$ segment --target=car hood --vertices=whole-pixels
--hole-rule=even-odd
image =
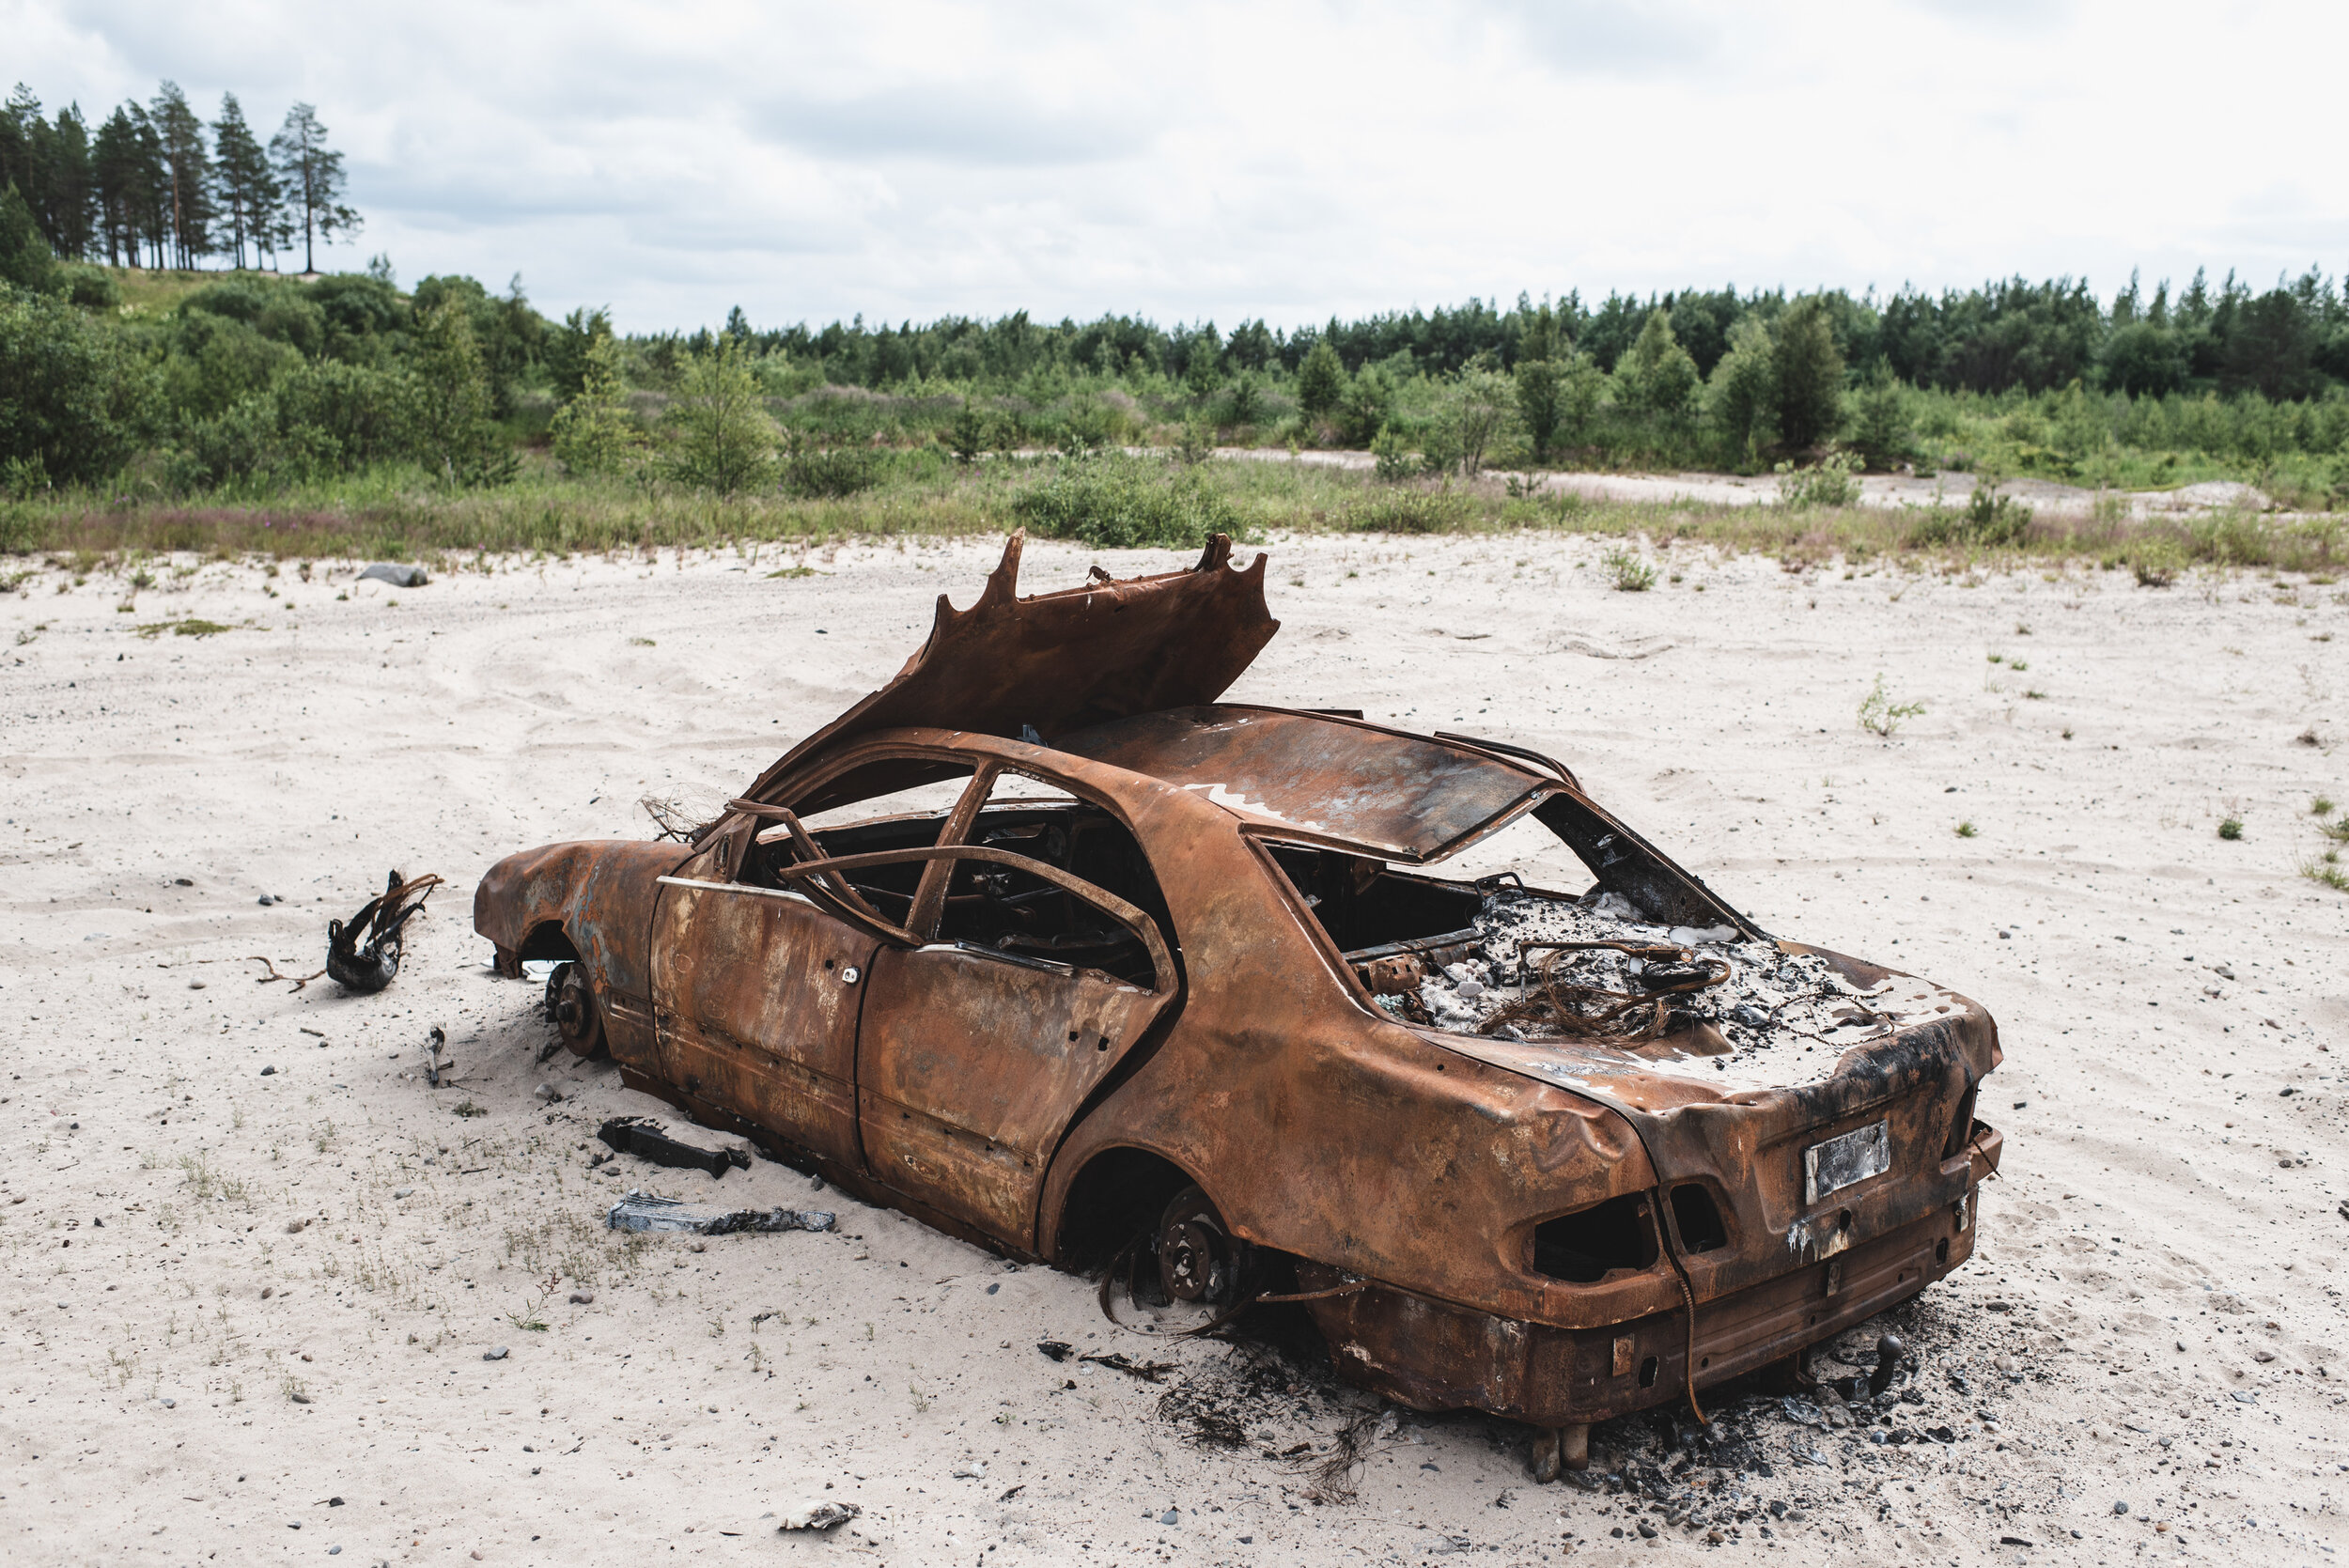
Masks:
[[[1231,567],[1231,538],[1217,534],[1190,569],[1118,581],[1095,568],[1095,581],[1076,588],[1020,598],[1017,580],[1025,534],[1015,531],[976,604],[960,612],[941,594],[929,637],[892,680],[790,750],[744,796],[754,800],[803,759],[847,737],[894,727],[927,726],[1047,741],[1066,733],[1138,714],[1210,703],[1238,678],[1279,629],[1265,604],[1263,553],[1244,569]]]

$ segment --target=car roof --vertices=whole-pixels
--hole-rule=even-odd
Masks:
[[[1129,717],[1056,738],[1052,748],[1198,792],[1245,818],[1357,846],[1387,859],[1423,862],[1440,858],[1501,825],[1560,782],[1469,744],[1397,731],[1343,717],[1245,705],[1201,705]]]
[[[1388,859],[1421,862],[1442,858],[1509,820],[1549,790],[1573,786],[1570,775],[1528,768],[1496,754],[1511,749],[1458,737],[1416,736],[1344,716],[1216,702],[1279,629],[1264,603],[1265,555],[1244,569],[1232,567],[1230,538],[1215,535],[1191,568],[1120,581],[1097,568],[1086,585],[1021,598],[1016,591],[1024,535],[1015,532],[977,603],[961,612],[941,595],[929,638],[892,680],[793,748],[744,792],[743,800],[768,801],[786,781],[860,739],[900,731],[905,739],[996,752],[1028,746],[1083,759],[1197,793],[1251,824]],[[939,776],[936,763],[875,768],[842,793],[801,800],[801,810],[827,809]]]

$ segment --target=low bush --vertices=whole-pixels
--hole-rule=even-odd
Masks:
[[[1470,525],[1477,510],[1466,494],[1445,490],[1395,489],[1388,492],[1366,494],[1357,499],[1343,514],[1343,526],[1351,531],[1413,534],[1434,534],[1458,531]]]
[[[1172,469],[1163,463],[1112,455],[1067,458],[1055,465],[1050,478],[1019,494],[1012,507],[1021,523],[1042,536],[1078,539],[1102,549],[1149,546],[1197,547],[1214,533],[1242,534],[1240,517],[1228,499],[1206,482],[1199,468]]]

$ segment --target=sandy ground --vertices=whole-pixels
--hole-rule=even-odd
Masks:
[[[1538,490],[1612,502],[1740,506],[1767,505],[1780,501],[1779,480],[1775,474],[1742,475],[1709,473],[1652,474],[1551,471],[1533,475],[1490,468],[1486,474],[1491,481],[1532,481]],[[2184,519],[2229,509],[2268,512],[2274,503],[2260,489],[2239,481],[2206,481],[2162,489],[2111,492],[2107,498],[2124,508],[2126,517],[2138,520]],[[1953,473],[1925,478],[1908,474],[1858,475],[1858,505],[1886,510],[1962,506],[1977,486],[1975,474]],[[2035,478],[2015,478],[2002,483],[2003,491],[2045,512],[2083,517],[2092,513],[2101,498],[2097,489]],[[1319,450],[1292,454],[1278,448],[1217,448],[1222,458],[1263,461],[1289,461],[1357,472],[1371,472],[1377,459],[1366,451]]]
[[[1593,540],[1276,540],[1271,601],[1286,627],[1235,694],[1514,737],[1569,760],[1596,793],[1774,930],[1912,969],[1986,1001],[2008,1053],[1982,1103],[2009,1139],[1973,1265],[1893,1318],[1918,1357],[1908,1401],[1878,1416],[1751,1396],[1699,1433],[1685,1412],[1601,1427],[1582,1487],[1531,1485],[1519,1430],[1475,1416],[1374,1421],[1358,1462],[1314,1473],[1340,1432],[1377,1408],[1276,1345],[1155,1341],[1105,1324],[1083,1281],[1004,1263],[763,1162],[722,1183],[727,1199],[835,1207],[839,1234],[627,1241],[599,1225],[619,1187],[709,1196],[708,1177],[589,1160],[599,1118],[650,1104],[548,1044],[534,987],[490,978],[468,916],[472,883],[496,856],[554,838],[647,834],[640,795],[719,798],[899,665],[943,590],[968,602],[999,548],[990,541],[819,551],[810,577],[770,578],[776,555],[506,565],[407,590],[210,564],[120,610],[121,583],[39,572],[0,601],[0,1549],[10,1563],[276,1561],[594,1563],[686,1559],[882,1562],[1674,1561],[1718,1553],[1841,1562],[2331,1561],[2343,1532],[2349,900],[2295,875],[2320,846],[2309,800],[2349,797],[2349,592],[2234,575],[2147,591],[2117,572],[1954,579],[1673,552],[1654,593],[1608,592]],[[315,969],[326,917],[355,908],[392,868],[446,876],[394,988],[373,999],[257,983],[249,954]],[[1036,1352],[1043,1339],[1178,1364],[1162,1385]],[[775,1515],[812,1497],[863,1510],[830,1538],[778,1534]],[[1854,722],[1879,672],[1891,697],[1925,705],[1889,742]],[[1034,545],[1030,586],[1078,582],[1087,552]],[[436,1091],[419,1074],[429,1029],[444,1030],[462,1081]],[[1238,1420],[1245,1447],[1202,1445],[1202,1409]],[[213,635],[140,634],[191,615],[232,628]],[[1121,574],[1174,558],[1104,557]]]

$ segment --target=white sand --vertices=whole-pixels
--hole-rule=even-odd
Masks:
[[[1696,1467],[1666,1488],[1704,1523],[1618,1541],[1640,1499],[1529,1484],[1517,1430],[1480,1418],[1408,1419],[1370,1447],[1354,1501],[1307,1502],[1308,1477],[1259,1451],[1328,1440],[1368,1402],[1272,1362],[1237,1453],[1187,1444],[1148,1384],[1034,1349],[1046,1337],[1177,1362],[1228,1392],[1231,1351],[1112,1331],[1082,1281],[1002,1262],[763,1162],[723,1180],[586,1161],[601,1116],[659,1109],[566,1055],[540,1068],[533,989],[485,976],[469,892],[494,857],[554,838],[646,832],[640,794],[720,798],[899,665],[942,591],[973,597],[995,543],[817,552],[815,579],[770,581],[775,555],[506,567],[388,592],[221,566],[117,613],[121,583],[40,573],[0,602],[0,997],[8,1079],[0,1085],[0,1549],[12,1563],[303,1560],[602,1563],[692,1557],[878,1561],[1420,1561],[1464,1545],[1497,1562],[1694,1559],[1711,1529],[1803,1561],[2323,1560],[2343,1534],[2343,1071],[2349,1064],[2349,900],[2295,876],[2317,845],[2308,798],[2349,799],[2349,757],[2294,737],[2349,738],[2349,637],[2343,590],[2230,578],[2149,592],[2115,573],[1961,581],[1672,556],[1688,581],[1636,597],[1603,590],[1597,540],[1283,542],[1271,577],[1283,633],[1234,694],[1512,737],[1564,757],[1600,797],[1773,931],[1897,965],[1982,999],[2001,1021],[2008,1060],[1983,1102],[2009,1140],[1974,1265],[1897,1317],[1926,1363],[1903,1428],[1946,1423],[1957,1442],[1877,1448],[1755,1400],[1724,1417],[1743,1468]],[[315,969],[325,919],[357,906],[391,868],[445,875],[395,987],[372,1000],[255,984],[247,954]],[[625,1185],[682,1196],[837,1208],[841,1234],[620,1240],[597,1220]],[[1888,744],[1853,723],[1876,673],[1928,709]],[[1653,1420],[1600,1429],[1600,1466],[1674,1464]],[[829,1540],[776,1536],[772,1517],[815,1498],[864,1509]],[[1077,582],[1091,555],[1034,545],[1031,586]],[[436,1093],[415,1074],[437,1024],[464,1080]],[[191,614],[238,626],[220,636],[138,638],[134,627]],[[1105,558],[1120,573],[1171,564],[1159,552]],[[1535,879],[1581,885],[1555,854]]]

